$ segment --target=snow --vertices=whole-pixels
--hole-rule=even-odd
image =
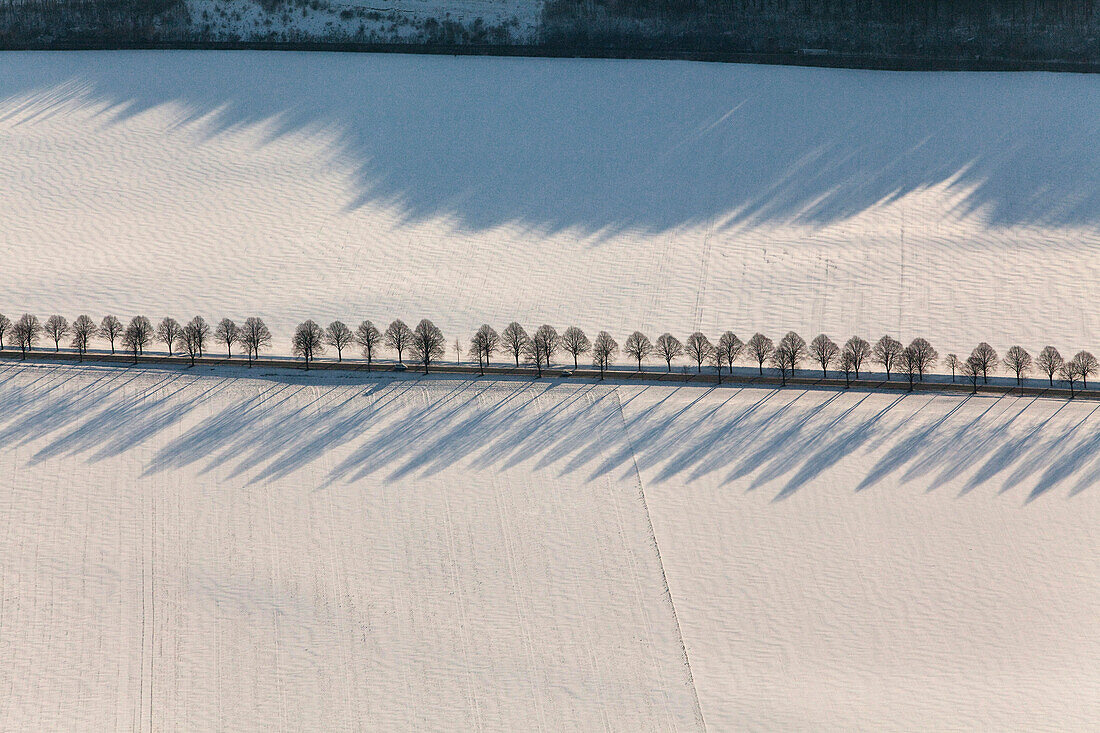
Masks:
[[[0,728],[370,729],[712,729],[1085,729],[1100,713],[1099,579],[1093,561],[1100,547],[1096,405],[1037,399],[453,379],[220,369],[188,370],[6,365],[0,375],[0,545]]]
[[[276,351],[286,354],[293,326],[306,318],[385,321],[431,317],[449,337],[466,336],[484,322],[608,329],[621,340],[632,331],[721,332],[849,336],[927,337],[942,353],[967,353],[981,339],[1002,350],[1017,341],[1034,352],[1051,342],[1067,354],[1090,346],[1100,324],[1092,305],[1098,274],[1100,92],[1091,75],[903,73],[669,62],[218,52],[121,52],[0,55],[0,131],[6,168],[0,183],[0,251],[9,271],[0,310],[188,317],[263,316],[276,333]]]

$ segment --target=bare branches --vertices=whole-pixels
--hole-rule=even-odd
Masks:
[[[1021,385],[1022,377],[1030,370],[1032,363],[1032,359],[1029,353],[1017,344],[1008,349],[1005,355],[1004,362],[1005,367],[1010,371],[1014,372],[1017,386]]]
[[[1094,355],[1087,351],[1080,351],[1075,355],[1073,360],[1077,366],[1077,374],[1081,377],[1083,389],[1087,389],[1087,379],[1089,375],[1095,373],[1100,364]]]
[[[370,320],[365,320],[358,327],[355,334],[355,340],[361,346],[363,355],[366,357],[368,371],[371,370],[374,352],[382,341],[383,337],[381,333]]]
[[[310,319],[304,322],[297,327],[292,339],[292,347],[294,355],[302,357],[305,362],[305,367],[308,372],[310,362],[315,359],[316,355],[323,353],[323,339],[324,333],[320,326]]]
[[[42,328],[37,317],[32,314],[25,313],[21,317],[15,324],[13,328],[13,338],[15,339],[24,359],[27,352],[32,351],[34,346],[38,341],[42,332]]]
[[[841,349],[825,334],[821,334],[814,338],[809,347],[809,352],[811,356],[821,366],[823,378],[827,376],[827,369],[829,364],[836,358]]]
[[[10,332],[13,326],[12,321],[6,316],[0,313],[0,350],[3,350],[4,346],[3,337]]]
[[[473,336],[468,355],[478,360],[480,374],[484,375],[484,366],[489,363],[492,354],[497,350],[500,340],[499,334],[488,324],[483,324]]]
[[[921,337],[917,337],[911,343],[908,348],[912,350],[915,363],[920,380],[923,381],[925,374],[931,370],[934,366],[939,357],[938,353],[927,340]]]
[[[90,340],[94,337],[97,332],[96,326],[89,316],[85,315],[80,315],[74,320],[71,329],[73,335],[71,346],[78,350],[79,360],[82,362],[88,348]]]
[[[684,354],[684,349],[682,343],[670,333],[665,333],[658,337],[656,344],[656,350],[659,356],[666,361],[666,368],[667,372],[671,373],[671,361]]]
[[[412,331],[402,320],[398,319],[392,322],[387,329],[384,336],[384,341],[386,346],[397,353],[399,363],[403,363],[403,352],[411,346],[412,338]]]
[[[182,327],[174,318],[166,317],[158,325],[156,334],[159,339],[165,343],[169,356],[173,356],[173,347],[179,339],[182,333]]]
[[[883,366],[886,372],[888,382],[894,367],[903,349],[902,344],[888,335],[883,335],[872,349],[872,357],[873,361]]]
[[[758,371],[761,376],[763,373],[763,364],[773,355],[775,348],[771,339],[760,333],[756,333],[749,341],[747,345],[748,351],[758,365]]]
[[[601,381],[604,377],[605,370],[610,366],[618,352],[618,343],[605,331],[601,331],[597,336],[593,344],[592,348],[594,364],[599,368]]]
[[[626,340],[624,346],[624,351],[627,355],[636,360],[638,367],[638,371],[642,370],[641,362],[649,357],[654,348],[648,337],[639,331],[635,331]]]
[[[109,341],[112,355],[115,353],[115,341],[120,338],[124,329],[120,320],[116,317],[112,315],[107,315],[102,319],[100,329],[100,335]]]
[[[1075,360],[1065,361],[1060,365],[1058,372],[1061,379],[1069,384],[1072,400],[1075,395],[1075,386],[1076,380],[1082,377],[1080,370],[1080,364]]]
[[[995,370],[999,362],[999,358],[997,353],[988,343],[982,342],[972,351],[971,358],[975,359],[981,370],[983,380],[983,384],[987,384],[989,372]]]
[[[808,352],[806,342],[797,333],[790,331],[783,337],[777,350],[777,353],[781,351],[785,358],[792,378],[800,363],[807,357]]]
[[[240,340],[246,349],[249,365],[251,369],[253,358],[259,358],[260,349],[270,346],[272,339],[272,334],[262,319],[255,317],[248,317],[241,330]]]
[[[202,357],[205,347],[210,335],[210,327],[202,316],[195,316],[188,324],[191,328],[191,334],[194,341],[194,344],[197,349],[197,356]]]
[[[143,354],[143,350],[152,340],[154,333],[154,329],[151,322],[147,317],[138,315],[134,317],[124,331],[122,337],[122,345],[132,353],[135,363],[137,363],[137,357]]]
[[[708,362],[714,349],[714,347],[707,337],[701,332],[695,332],[689,336],[686,345],[686,352],[689,358],[693,360],[697,365],[697,373],[701,373],[701,367],[704,362]]]
[[[227,358],[232,359],[232,345],[240,340],[240,329],[234,321],[228,318],[223,318],[216,327],[215,332],[215,340],[227,347]]]
[[[1048,377],[1049,386],[1053,387],[1053,378],[1059,371],[1065,362],[1058,349],[1052,346],[1045,346],[1036,359],[1036,364]]]
[[[562,349],[573,356],[574,360],[574,368],[578,368],[578,359],[580,355],[588,353],[591,349],[591,344],[584,331],[579,328],[574,326],[569,326],[562,335],[561,342]]]
[[[326,344],[337,349],[338,357],[338,362],[342,362],[342,352],[353,340],[353,335],[350,329],[341,321],[335,320],[326,328],[324,338]]]
[[[59,351],[59,344],[62,339],[69,331],[69,325],[67,321],[63,316],[57,315],[52,315],[45,320],[44,329],[46,335],[55,343],[55,352]]]
[[[861,369],[863,364],[871,355],[872,350],[870,344],[865,340],[857,336],[853,336],[844,345],[843,352],[849,355],[849,361],[848,365],[851,371],[854,371],[856,380],[859,379]]]
[[[524,352],[528,345],[530,338],[524,328],[517,322],[512,321],[504,330],[501,334],[501,342],[505,350],[513,355],[517,368],[519,365],[519,358]]]
[[[410,346],[410,350],[414,358],[424,366],[424,374],[428,374],[431,361],[444,357],[446,343],[442,332],[429,319],[422,319],[414,330]]]
[[[538,328],[532,340],[532,344],[535,349],[535,360],[536,364],[540,363],[549,368],[553,354],[558,350],[560,343],[560,338],[556,330],[552,326],[544,324]]]
[[[716,348],[718,356],[725,362],[731,375],[734,363],[746,345],[731,331],[726,331],[720,337]]]

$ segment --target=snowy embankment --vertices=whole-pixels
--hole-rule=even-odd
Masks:
[[[5,366],[0,378],[0,691],[1,729],[297,729],[618,729],[860,728],[878,730],[970,728],[1081,729],[1100,716],[1100,582],[1094,568],[1100,545],[1096,406],[1056,401],[752,389],[725,390],[272,372]]]
[[[1096,346],[1100,187],[1100,87],[1090,75],[897,73],[662,62],[267,53],[120,53],[0,55],[0,129],[5,167],[0,183],[0,253],[8,272],[0,311],[186,318],[261,315],[276,333],[276,352],[287,353],[293,325],[303,320],[433,319],[450,339],[467,336],[483,322],[607,329],[621,340],[630,332],[751,332],[878,336],[927,337],[942,353],[966,354],[981,339],[1002,350],[1017,341],[1035,353],[1049,342],[1067,353]]]

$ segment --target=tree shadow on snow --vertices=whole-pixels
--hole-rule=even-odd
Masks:
[[[103,52],[0,55],[0,125],[28,126],[76,106],[94,110],[108,126],[172,104],[171,126],[199,132],[198,142],[262,124],[268,141],[294,132],[315,138],[351,176],[346,208],[380,203],[412,221],[446,216],[475,231],[510,223],[548,230],[574,229],[596,235],[623,229],[662,231],[703,222],[732,225],[776,221],[830,222],[848,217],[920,189],[946,183],[961,193],[960,212],[983,210],[995,224],[1096,224],[1100,214],[1100,89],[1087,74],[917,74],[674,62],[460,58],[358,54]]]

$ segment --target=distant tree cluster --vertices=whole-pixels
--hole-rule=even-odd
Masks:
[[[553,366],[555,355],[566,354],[575,369],[588,356],[602,379],[622,353],[641,371],[644,363],[655,359],[672,372],[673,362],[684,357],[697,373],[713,369],[719,383],[739,362],[754,366],[762,376],[766,367],[773,369],[783,385],[807,364],[820,371],[823,379],[842,376],[848,387],[872,364],[880,366],[889,382],[898,374],[912,388],[935,370],[941,356],[928,340],[918,336],[907,345],[887,334],[872,343],[856,335],[841,344],[821,333],[808,342],[792,330],[776,342],[759,332],[744,341],[730,330],[713,339],[696,330],[683,341],[667,331],[653,340],[642,331],[633,331],[621,345],[605,330],[591,339],[580,327],[570,326],[561,332],[547,323],[531,332],[514,320],[499,332],[488,324],[481,325],[469,340],[467,356],[478,364],[481,375],[497,354],[515,367],[531,366],[539,377]],[[44,338],[58,352],[65,341],[83,359],[95,339],[105,342],[113,355],[118,347],[138,360],[153,343],[162,342],[168,355],[187,357],[192,365],[207,353],[211,343],[220,344],[230,360],[235,348],[243,351],[249,365],[272,345],[272,334],[261,318],[249,316],[241,325],[225,317],[213,327],[200,315],[183,324],[168,316],[155,325],[144,315],[135,316],[126,324],[111,314],[97,322],[83,314],[70,322],[61,315],[50,315],[43,323],[34,314],[24,314],[15,322],[0,313],[0,349],[18,349],[25,358]],[[382,329],[365,319],[354,330],[338,319],[324,327],[309,319],[297,326],[290,341],[292,354],[302,359],[306,369],[331,346],[339,363],[347,349],[357,344],[370,370],[383,348],[394,354],[402,366],[407,356],[427,374],[432,364],[445,357],[447,342],[442,332],[430,319],[423,319],[412,328],[398,318]],[[1059,379],[1075,394],[1078,385],[1087,390],[1089,377],[1100,371],[1100,360],[1084,349],[1067,360],[1054,346],[1045,346],[1035,358],[1024,348],[1014,344],[1001,357],[990,344],[982,342],[965,358],[951,352],[942,360],[953,382],[962,379],[976,389],[1000,368],[1014,377],[1018,386],[1034,370],[1047,377],[1050,387]],[[461,354],[461,341],[455,340],[456,357]]]

